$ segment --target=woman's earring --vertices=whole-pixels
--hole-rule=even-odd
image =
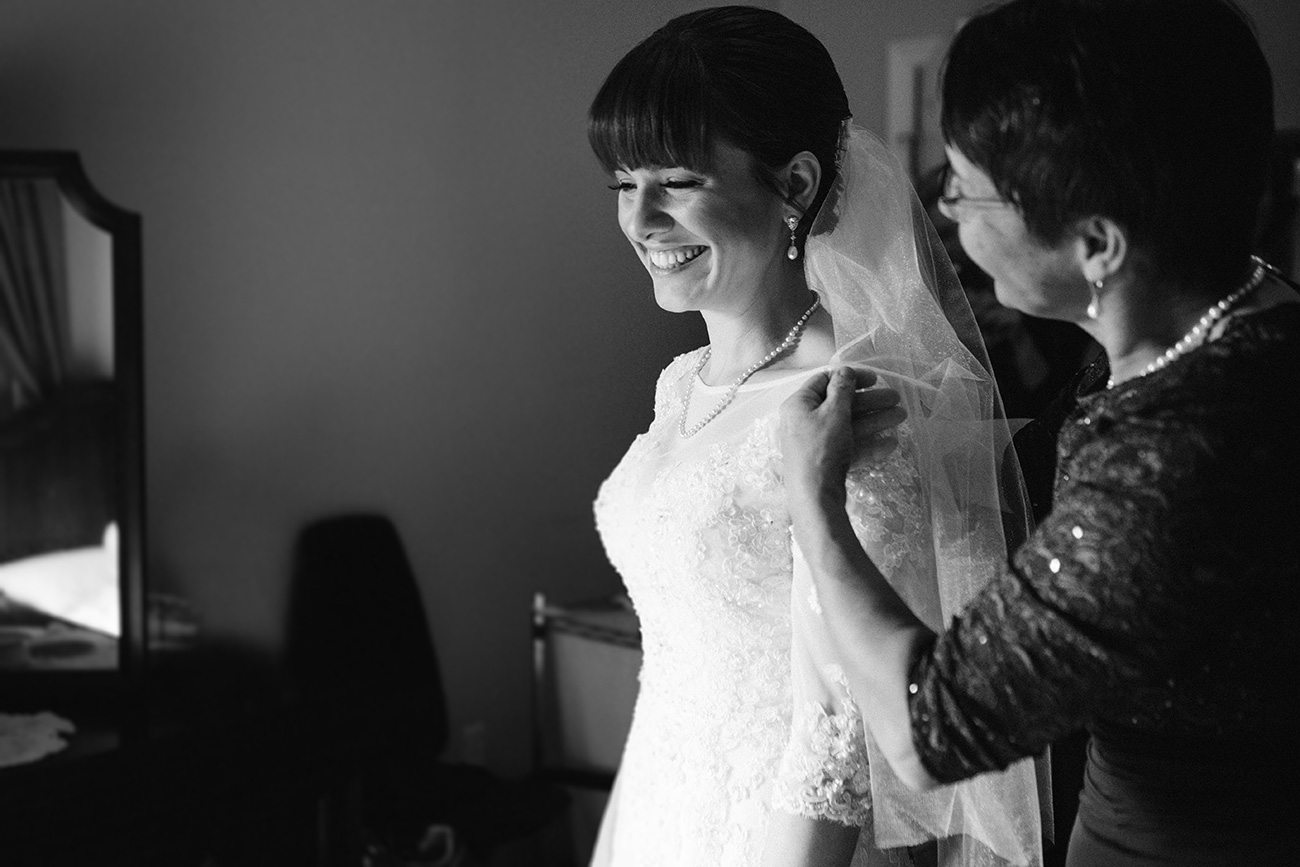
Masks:
[[[1098,279],[1090,284],[1090,301],[1086,309],[1087,316],[1092,320],[1096,320],[1100,314],[1100,296],[1104,286],[1104,279]]]
[[[785,222],[790,232],[790,244],[787,253],[788,259],[792,261],[797,260],[799,253],[796,238],[796,232],[799,222],[799,218],[794,215],[790,215],[785,218]]]

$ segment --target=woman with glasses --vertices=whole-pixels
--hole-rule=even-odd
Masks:
[[[920,623],[879,573],[876,556],[857,543],[844,509],[845,474],[855,442],[845,412],[855,375],[846,367],[817,377],[783,406],[786,489],[797,547],[808,563],[833,642],[846,658],[845,675],[875,739],[899,775],[918,789],[978,776],[1033,753],[1082,724],[1091,734],[1084,787],[1066,864],[1074,866],[1282,864],[1295,860],[1290,829],[1300,792],[1294,708],[1300,707],[1300,449],[1300,416],[1292,405],[1300,389],[1300,295],[1250,251],[1273,132],[1271,75],[1250,25],[1227,0],[1016,0],[972,18],[950,47],[944,75],[942,119],[951,171],[942,202],[971,258],[992,276],[1000,302],[1028,314],[1075,322],[1102,345],[1107,361],[1091,370],[1060,435],[1052,509],[1025,543],[945,630]]]

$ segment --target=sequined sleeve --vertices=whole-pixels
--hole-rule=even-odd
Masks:
[[[1282,623],[1295,603],[1297,544],[1294,530],[1297,424],[1278,397],[1278,380],[1295,383],[1295,357],[1250,365],[1251,353],[1225,340],[1161,379],[1161,387],[1120,389],[1086,399],[1062,432],[1053,509],[1013,559],[913,664],[910,706],[914,742],[928,771],[941,782],[962,779],[1035,753],[1080,725],[1113,727],[1207,739],[1228,737],[1264,743],[1291,724],[1274,712],[1276,686],[1263,679],[1261,659],[1294,659],[1294,618]]]

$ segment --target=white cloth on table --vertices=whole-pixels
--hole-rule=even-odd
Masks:
[[[41,712],[32,714],[0,714],[0,767],[29,763],[64,749],[67,745],[65,737],[76,729],[73,723],[50,712]]]

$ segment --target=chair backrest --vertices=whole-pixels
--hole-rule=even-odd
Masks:
[[[440,669],[419,588],[396,526],[386,515],[357,513],[336,515],[312,521],[301,530],[296,544],[287,615],[285,667],[292,689],[307,698],[344,693],[356,700],[393,700],[409,707],[409,732],[436,755],[446,747],[448,723]]]

